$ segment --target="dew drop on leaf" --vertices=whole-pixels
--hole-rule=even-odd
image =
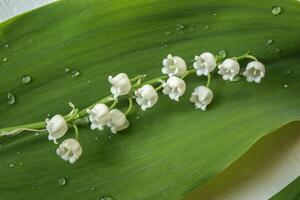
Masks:
[[[207,25],[205,25],[203,29],[204,30],[210,30],[211,28],[211,26]]]
[[[23,166],[24,163],[22,161],[18,163],[20,164],[18,165]]]
[[[68,67],[64,68],[64,73],[66,73],[70,72],[70,68],[66,68]]]
[[[93,186],[89,189],[92,191],[95,191],[96,188]]]
[[[8,48],[9,46],[7,43],[4,47],[4,48]]]
[[[283,86],[284,88],[288,88],[289,87],[288,84],[284,84]]]
[[[165,33],[166,35],[170,35],[172,33],[170,31],[166,31]]]
[[[225,50],[221,50],[217,53],[221,56],[220,57],[224,59],[225,57],[226,59],[227,54]]]
[[[80,72],[75,70],[73,71],[72,72],[72,78],[75,78],[79,76],[80,74]]]
[[[103,196],[98,199],[100,200],[115,200],[113,197],[109,196]]]
[[[286,74],[291,74],[291,72],[292,71],[288,70],[287,69]]]
[[[16,99],[14,95],[12,94],[14,93],[8,92],[7,95],[7,103],[11,105],[13,105],[15,103]]]
[[[2,62],[3,60],[3,64],[4,63],[8,61],[8,58],[6,57],[4,58],[3,58]]]
[[[67,178],[65,177],[59,177],[57,180],[58,184],[62,186],[66,185],[67,181]]]
[[[273,44],[273,39],[272,38],[268,38],[266,41],[266,46],[271,46],[269,45]]]
[[[282,10],[283,9],[279,6],[273,6],[272,9],[272,13],[273,15],[277,15],[281,14]]]
[[[29,84],[32,80],[32,79],[29,75],[26,75],[22,76],[22,77],[21,81],[22,79],[22,84]]]
[[[12,168],[16,165],[14,163],[10,163],[9,166],[11,168]]]

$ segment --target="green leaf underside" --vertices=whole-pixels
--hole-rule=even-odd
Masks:
[[[273,197],[272,196],[271,200],[299,200],[300,198],[300,177],[298,177],[298,178],[281,191]]]
[[[106,76],[125,71],[132,77],[138,74],[147,74],[149,78],[159,76],[163,58],[169,53],[182,56],[190,65],[194,55],[207,51],[217,52],[223,48],[232,56],[242,55],[249,50],[267,65],[267,75],[261,84],[246,83],[244,79],[234,83],[227,83],[221,80],[219,76],[214,75],[211,85],[215,95],[215,99],[206,112],[196,111],[188,101],[189,95],[196,86],[205,84],[205,77],[191,77],[187,78],[188,88],[186,94],[179,103],[171,102],[166,96],[160,95],[157,105],[145,113],[135,107],[135,112],[129,118],[131,125],[129,129],[111,137],[108,131],[99,132],[81,128],[80,141],[84,149],[81,159],[74,165],[70,165],[56,156],[55,152],[56,146],[47,141],[46,135],[35,136],[31,133],[13,138],[1,139],[0,194],[1,199],[96,199],[103,195],[109,195],[119,200],[164,199],[181,199],[190,191],[224,169],[244,153],[260,138],[288,122],[300,119],[300,109],[299,55],[300,45],[299,2],[293,0],[279,1],[258,0],[246,2],[236,0],[222,1],[169,1],[165,0],[153,1],[120,1],[75,0],[70,1],[60,1],[13,19],[0,25],[0,59],[7,57],[7,62],[0,65],[0,127],[4,127],[44,120],[49,112],[65,114],[69,111],[68,102],[72,101],[78,108],[84,108],[110,93]],[[5,103],[8,90],[16,95],[16,102],[13,106]],[[65,66],[81,72],[80,76],[76,78],[64,73]],[[265,43],[268,38],[275,40],[271,47],[280,49],[281,53],[275,55]],[[283,13],[277,16],[272,15],[271,9],[275,4],[283,7]],[[26,85],[22,84],[21,77],[26,74],[32,76],[32,82]],[[67,176],[67,183],[64,187],[58,184],[57,179],[62,176]],[[183,33],[176,31],[176,24],[184,24]],[[74,137],[74,133],[70,132],[66,137]],[[203,30],[207,25],[212,28]],[[288,84],[288,88],[284,88],[283,84]],[[3,47],[9,43],[8,49]]]

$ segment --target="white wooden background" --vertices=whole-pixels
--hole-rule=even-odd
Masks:
[[[236,171],[236,177],[242,177],[237,181],[230,182],[225,186],[226,192],[223,185],[221,189],[218,183],[212,186],[225,191],[216,192],[209,197],[209,199],[220,200],[254,200],[252,199],[261,200],[266,200],[268,199],[279,191],[300,175],[300,136],[288,142],[274,146],[274,151],[269,149],[269,156],[262,152],[261,156],[264,156],[264,162],[255,165],[251,164],[252,169],[246,173],[242,171]],[[56,0],[0,0],[0,22],[2,22],[17,15],[55,1]],[[251,158],[244,158],[248,161],[244,161],[241,165],[249,165],[249,162],[258,161],[250,157]],[[241,168],[246,168],[249,166],[241,166]],[[232,180],[237,180],[236,178],[232,178]],[[266,163],[274,163],[270,165]],[[191,199],[198,199],[196,197]]]

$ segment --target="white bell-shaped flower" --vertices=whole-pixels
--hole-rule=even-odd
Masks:
[[[104,126],[107,124],[110,119],[109,109],[105,104],[99,103],[100,104],[96,104],[92,109],[89,110],[88,108],[87,113],[90,115],[88,116],[91,123],[91,128],[92,130],[96,129],[103,130]]]
[[[186,72],[187,68],[185,61],[181,58],[177,56],[173,56],[170,54],[163,60],[163,64],[162,73],[165,74],[166,74],[170,76],[181,76]]]
[[[126,73],[120,73],[114,77],[110,76],[109,75],[108,80],[112,86],[110,90],[115,99],[116,98],[119,96],[127,95],[130,92],[131,88],[131,82]]]
[[[222,75],[222,77],[224,80],[228,80],[233,81],[235,76],[239,73],[240,69],[240,65],[239,64],[236,60],[232,59],[226,59],[222,64],[218,66],[219,72],[218,70],[218,74]]]
[[[58,114],[54,116],[50,119],[47,119],[45,120],[46,124],[46,128],[49,134],[48,137],[48,138],[51,142],[53,140],[57,145],[57,141],[56,140],[64,136],[68,129],[68,126],[66,121],[63,116],[62,116]]]
[[[206,110],[207,105],[208,105],[212,102],[213,98],[213,94],[212,90],[204,86],[198,86],[200,87],[196,87],[190,98],[190,101],[195,104],[196,109],[200,109],[204,111]]]
[[[248,82],[253,82],[260,83],[262,78],[265,76],[265,67],[261,62],[257,61],[253,61],[249,63],[248,64],[246,68],[246,69],[243,74],[247,79]]]
[[[152,85],[145,85],[135,91],[136,101],[141,107],[142,110],[144,111],[148,108],[152,107],[157,101],[158,99],[158,95],[156,91],[153,87]]]
[[[68,161],[72,164],[74,164],[79,157],[81,156],[82,152],[82,148],[80,144],[76,139],[70,138],[65,140],[64,140],[59,146],[56,151],[57,154],[64,160]]]
[[[196,73],[199,76],[203,75],[208,76],[208,74],[214,70],[216,66],[216,60],[213,54],[209,52],[204,52],[206,53],[203,53],[199,56],[195,56],[195,62],[193,64],[194,69],[195,67]]]
[[[119,131],[121,131],[129,127],[129,121],[127,119],[125,114],[118,109],[113,109],[109,112],[110,114],[110,119],[108,123],[107,124],[108,127],[110,127],[112,133],[116,134]]]
[[[179,101],[179,97],[183,95],[185,91],[186,87],[185,81],[177,77],[173,76],[170,76],[167,81],[162,84],[163,85],[163,89],[162,91],[164,94],[169,96],[171,100]]]

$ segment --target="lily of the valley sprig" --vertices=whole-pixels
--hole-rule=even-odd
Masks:
[[[103,98],[86,108],[81,110],[77,109],[72,103],[68,103],[72,109],[68,114],[64,116],[59,114],[54,115],[51,119],[45,119],[45,121],[35,123],[0,129],[0,136],[12,136],[20,133],[24,131],[48,132],[48,140],[58,145],[56,152],[62,159],[67,161],[72,164],[78,160],[82,153],[82,147],[79,141],[79,126],[87,122],[92,130],[101,131],[108,128],[114,135],[130,126],[128,115],[131,111],[133,106],[134,101],[142,111],[146,111],[156,105],[159,99],[158,93],[161,89],[163,94],[168,96],[173,101],[180,101],[180,98],[185,94],[187,85],[184,79],[188,76],[192,75],[203,76],[207,78],[207,85],[198,85],[190,95],[189,101],[194,104],[195,108],[204,111],[213,100],[214,96],[214,92],[210,87],[211,79],[211,75],[216,69],[221,78],[227,81],[235,81],[239,75],[245,76],[248,82],[260,83],[265,74],[265,66],[260,62],[254,56],[247,53],[242,56],[224,59],[207,52],[195,56],[193,67],[188,68],[186,62],[180,57],[169,54],[162,62],[163,66],[161,71],[163,75],[148,81],[144,80],[147,75],[139,75],[130,79],[127,74],[123,73],[108,77],[108,81],[111,85],[110,91],[111,95]],[[65,139],[59,145],[59,140],[65,136],[69,129],[74,129],[75,137]],[[128,99],[128,106],[125,111],[121,108],[117,108],[119,101]],[[247,60],[251,61],[247,65],[243,71],[238,61]]]

